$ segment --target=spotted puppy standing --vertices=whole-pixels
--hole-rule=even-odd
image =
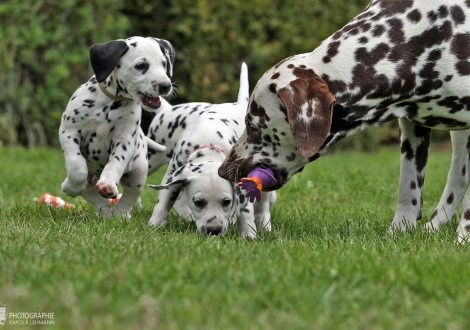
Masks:
[[[391,229],[405,230],[409,226],[414,227],[421,216],[422,193],[428,153],[431,129],[452,130],[453,160],[443,197],[427,226],[434,229],[452,217],[465,190],[468,179],[468,159],[470,114],[470,0],[373,0],[365,10],[344,27],[327,39],[314,52],[292,56],[281,61],[264,74],[253,91],[246,116],[247,128],[218,171],[221,176],[235,182],[260,163],[266,164],[275,171],[278,183],[269,189],[278,189],[305,165],[323,155],[341,139],[367,127],[399,119],[401,134],[401,166],[398,202]],[[459,239],[466,237],[470,231],[470,191],[467,191],[463,204],[463,212],[458,230]]]
[[[75,92],[69,102],[63,115],[59,133],[60,141],[65,159],[67,175],[61,189],[70,196],[74,197],[80,195],[94,206],[95,210],[106,215],[112,215],[117,212],[129,217],[132,207],[138,200],[146,180],[148,167],[147,154],[147,141],[140,127],[141,107],[148,111],[156,111],[161,105],[160,96],[170,95],[172,91],[171,79],[174,56],[174,49],[167,40],[153,38],[133,37],[126,40],[116,40],[94,45],[90,49],[90,60],[95,75]],[[108,199],[118,197],[118,182],[123,185],[124,193],[113,208]],[[164,147],[151,142],[153,147],[164,151]]]
[[[169,211],[182,191],[182,195],[175,206],[180,215],[194,219],[199,232],[205,235],[225,234],[232,214],[236,213],[240,232],[243,237],[256,237],[256,225],[270,230],[270,207],[275,201],[276,196],[275,192],[265,194],[262,200],[253,204],[247,202],[244,194],[239,187],[219,177],[217,173],[218,168],[244,129],[243,122],[249,95],[248,86],[248,75],[246,65],[243,64],[240,79],[240,89],[237,103],[214,104],[204,103],[191,103],[174,106],[165,105],[152,122],[148,135],[153,140],[167,147],[168,152],[149,151],[149,173],[153,173],[163,164],[170,163],[161,185],[150,185],[156,189],[161,190],[150,220],[149,225],[160,225],[167,221]]]

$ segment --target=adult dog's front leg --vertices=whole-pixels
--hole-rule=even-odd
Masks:
[[[67,173],[67,176],[61,186],[62,189],[68,196],[75,197],[83,193],[87,184],[88,168],[85,159],[82,157],[80,149],[80,134],[76,131],[73,133],[66,130],[61,127],[59,137],[60,142],[65,159],[65,165]]]
[[[399,118],[400,130],[401,157],[400,172],[400,181],[399,186],[398,201],[394,218],[390,228],[404,231],[409,227],[416,227],[416,220],[422,217],[421,211],[422,203],[422,191],[423,187],[430,140],[431,129],[425,127],[419,126],[405,118]]]

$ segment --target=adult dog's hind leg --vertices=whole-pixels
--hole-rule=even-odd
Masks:
[[[445,187],[439,203],[426,226],[427,229],[436,229],[441,225],[452,219],[459,205],[468,183],[468,176],[469,156],[468,143],[470,134],[470,130],[465,130],[461,131],[451,131],[452,151],[452,160]]]
[[[461,243],[470,243],[470,189],[467,189],[467,191],[464,197],[462,204],[462,214],[461,216],[459,225],[457,229],[458,241]]]

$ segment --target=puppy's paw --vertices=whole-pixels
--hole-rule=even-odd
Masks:
[[[257,234],[255,229],[253,228],[242,228],[244,229],[239,228],[240,232],[240,236],[243,238],[257,239]]]
[[[134,206],[134,208],[135,206],[137,210],[141,211],[143,210],[143,206],[140,196]]]
[[[130,219],[131,219],[131,217],[130,210],[120,210],[114,205],[108,205],[110,206],[102,207],[98,210],[97,211],[97,215],[101,215],[105,217],[110,218],[120,215],[125,218]]]
[[[96,183],[96,187],[101,196],[105,198],[109,198],[113,199],[117,197],[119,193],[118,188],[116,183],[111,183],[104,180],[100,180]]]
[[[150,226],[154,226],[159,227],[165,224],[168,218],[163,216],[163,217],[156,215],[152,215],[152,216],[149,221],[148,225]]]
[[[68,196],[75,197],[81,195],[85,189],[86,185],[86,178],[82,180],[74,180],[67,176],[63,183],[62,182],[61,188]]]

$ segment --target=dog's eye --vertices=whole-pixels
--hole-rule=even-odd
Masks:
[[[163,61],[162,64],[165,69],[167,68],[167,62]]]
[[[139,63],[134,66],[135,69],[139,71],[147,70],[149,68],[149,64],[144,62],[140,63]]]
[[[193,198],[193,202],[195,206],[199,208],[203,208],[207,205],[207,201],[206,201],[203,199],[201,199]]]
[[[232,201],[230,201],[232,200],[228,198],[224,198],[222,202],[222,206],[225,207],[226,207],[230,206]]]

